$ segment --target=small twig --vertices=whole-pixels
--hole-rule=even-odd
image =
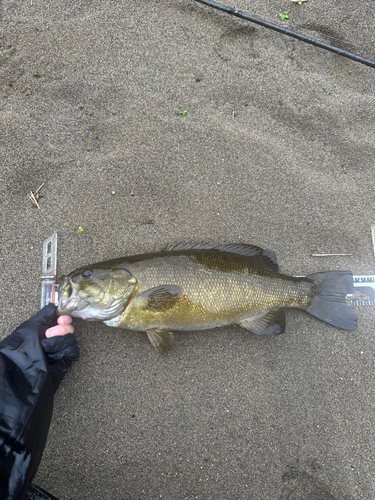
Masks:
[[[43,182],[41,186],[34,192],[34,195],[37,195],[38,193],[42,188],[45,184],[45,182]]]
[[[90,132],[88,142],[87,140],[87,145],[86,147],[87,151],[90,151],[90,147],[92,135],[92,132]]]
[[[32,203],[32,207],[41,210],[41,208],[38,202],[38,200],[42,197],[39,193],[45,184],[45,182],[43,182],[36,191],[30,191],[29,195],[28,193],[28,198],[25,203],[26,203],[29,201],[33,202]]]
[[[31,190],[30,192],[30,196],[29,194],[30,199],[33,203],[33,207],[35,205],[39,210],[41,209],[37,200],[33,192]]]
[[[312,257],[322,257],[339,256],[351,256],[354,254],[348,253],[334,253],[330,254],[311,254]]]

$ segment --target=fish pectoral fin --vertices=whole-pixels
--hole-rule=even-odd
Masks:
[[[167,310],[174,306],[180,299],[182,295],[181,288],[175,285],[164,285],[148,290],[140,295],[139,294],[139,299],[145,301],[145,304],[148,309],[159,312]]]
[[[258,335],[275,336],[284,333],[285,329],[285,312],[282,310],[272,310],[262,315],[252,316],[254,317],[247,318],[240,323],[239,322],[239,326],[254,333]]]
[[[153,328],[155,329],[150,329],[146,331],[148,338],[153,346],[159,352],[163,354],[169,350],[174,344],[174,339],[173,334],[166,329],[158,328]]]

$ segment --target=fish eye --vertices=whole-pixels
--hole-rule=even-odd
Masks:
[[[82,273],[82,275],[84,278],[88,278],[92,275],[92,271],[89,269],[85,269]]]

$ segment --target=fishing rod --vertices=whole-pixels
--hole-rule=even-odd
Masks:
[[[209,0],[195,0],[195,1],[234,16],[259,25],[272,30],[297,39],[304,42],[332,52],[370,67],[375,67],[375,61],[363,57],[331,45],[325,43],[307,36],[268,22],[241,12],[235,7],[228,7]]]

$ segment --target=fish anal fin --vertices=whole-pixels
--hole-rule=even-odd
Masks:
[[[175,285],[164,285],[150,289],[143,293],[139,295],[139,299],[145,302],[145,306],[147,309],[159,312],[167,310],[175,306],[175,305],[180,299],[182,295],[181,288]]]
[[[182,242],[168,248],[168,251],[175,252],[173,251],[194,250],[213,250],[235,254],[243,256],[248,258],[249,265],[259,268],[263,268],[273,272],[278,272],[278,264],[276,256],[274,252],[260,248],[260,247],[253,245],[241,243],[227,244],[218,245],[199,242]]]
[[[254,333],[258,335],[275,336],[284,333],[285,329],[285,312],[282,310],[271,310],[262,315],[252,316],[254,317],[247,318],[240,323],[239,322],[239,326]]]
[[[153,347],[159,352],[163,354],[169,350],[174,344],[174,339],[173,334],[166,329],[160,328],[153,328],[155,329],[150,329],[146,331],[149,340]]]

